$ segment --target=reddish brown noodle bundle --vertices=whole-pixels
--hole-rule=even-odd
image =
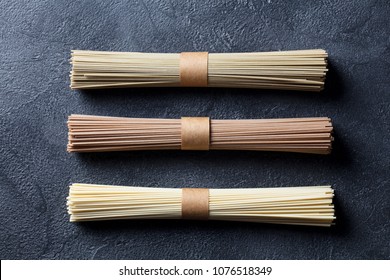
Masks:
[[[325,117],[313,118],[267,119],[227,120],[211,120],[204,118],[158,119],[113,117],[78,115],[71,115],[68,120],[69,140],[67,148],[69,152],[97,152],[120,151],[149,150],[235,150],[270,151],[293,152],[319,154],[330,154],[332,145],[332,124],[330,119]]]

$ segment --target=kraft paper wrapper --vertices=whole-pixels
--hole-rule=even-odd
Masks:
[[[192,188],[182,188],[182,219],[203,220],[207,220],[209,216],[209,189],[199,188],[194,189]]]
[[[208,52],[182,52],[180,55],[180,85],[187,87],[207,87],[208,83]]]
[[[209,150],[210,140],[210,121],[208,117],[181,117],[181,150]]]

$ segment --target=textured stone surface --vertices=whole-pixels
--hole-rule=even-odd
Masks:
[[[229,259],[381,259],[390,257],[389,118],[390,7],[387,0],[370,1],[153,1],[0,1],[0,127],[1,131],[0,184],[0,257],[8,259],[156,259],[160,258]],[[207,51],[214,52],[234,52],[324,48],[330,54],[330,68],[325,93],[310,93],[231,89],[131,89],[81,92],[69,90],[69,59],[71,49],[85,49],[154,52]],[[75,224],[69,223],[65,203],[70,182],[76,182],[171,187],[247,187],[313,185],[332,184],[336,190],[337,225],[329,229],[241,223],[181,221],[130,221]],[[110,115],[115,116],[177,118],[184,116],[209,116],[213,118],[259,118],[328,116],[333,119],[336,132],[334,153],[329,156],[319,156],[277,153],[233,152],[145,152],[74,155],[66,152],[67,133],[66,119],[72,113]]]

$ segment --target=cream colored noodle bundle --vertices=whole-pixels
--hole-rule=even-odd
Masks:
[[[209,131],[206,137],[206,149],[213,150],[242,150],[265,151],[293,152],[319,154],[330,154],[332,146],[332,135],[333,127],[330,119],[325,117],[316,118],[266,119],[231,120],[209,120]],[[182,150],[182,119],[158,119],[113,117],[78,115],[71,115],[68,120],[69,140],[67,148],[69,152],[97,152],[120,151],[151,150]],[[196,138],[196,130],[192,140],[196,142],[202,135]]]
[[[313,187],[261,188],[226,189],[208,189],[208,220],[220,220],[280,224],[300,225],[329,227],[334,223],[335,217],[333,202],[334,192],[331,186],[317,186]],[[182,198],[183,190],[176,188],[155,188],[81,184],[71,184],[67,201],[68,210],[71,222],[125,219],[182,219]]]
[[[312,91],[321,91],[324,86],[324,82],[327,70],[327,54],[325,50],[319,49],[307,50],[240,53],[206,53],[205,84],[194,83],[182,80],[182,56],[178,53],[151,53],[129,52],[118,52],[75,50],[71,51],[71,61],[72,69],[70,75],[72,89],[114,88],[121,87],[162,87],[195,86],[272,89]],[[194,65],[193,60],[187,66]]]

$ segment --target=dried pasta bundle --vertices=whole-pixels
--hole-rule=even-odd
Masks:
[[[261,119],[235,120],[211,120],[206,117],[184,117],[180,119],[158,119],[113,117],[78,115],[72,115],[68,118],[69,140],[67,148],[69,152],[96,152],[119,151],[150,150],[240,150],[294,152],[318,154],[330,154],[333,140],[332,133],[333,127],[330,119],[325,117],[309,118]]]
[[[307,50],[241,53],[210,53],[204,52],[164,53],[114,52],[78,50],[72,50],[71,55],[72,69],[70,75],[72,89],[112,88],[119,87],[175,87],[179,86],[194,87],[223,87],[273,89],[310,91],[321,91],[324,86],[324,82],[327,70],[327,54],[325,50],[319,49]]]
[[[208,220],[221,220],[281,224],[317,226],[330,227],[334,222],[335,218],[334,207],[332,203],[334,192],[330,186],[278,188],[209,189],[202,189],[154,188],[80,184],[71,184],[67,202],[71,222],[125,219],[185,219]]]

